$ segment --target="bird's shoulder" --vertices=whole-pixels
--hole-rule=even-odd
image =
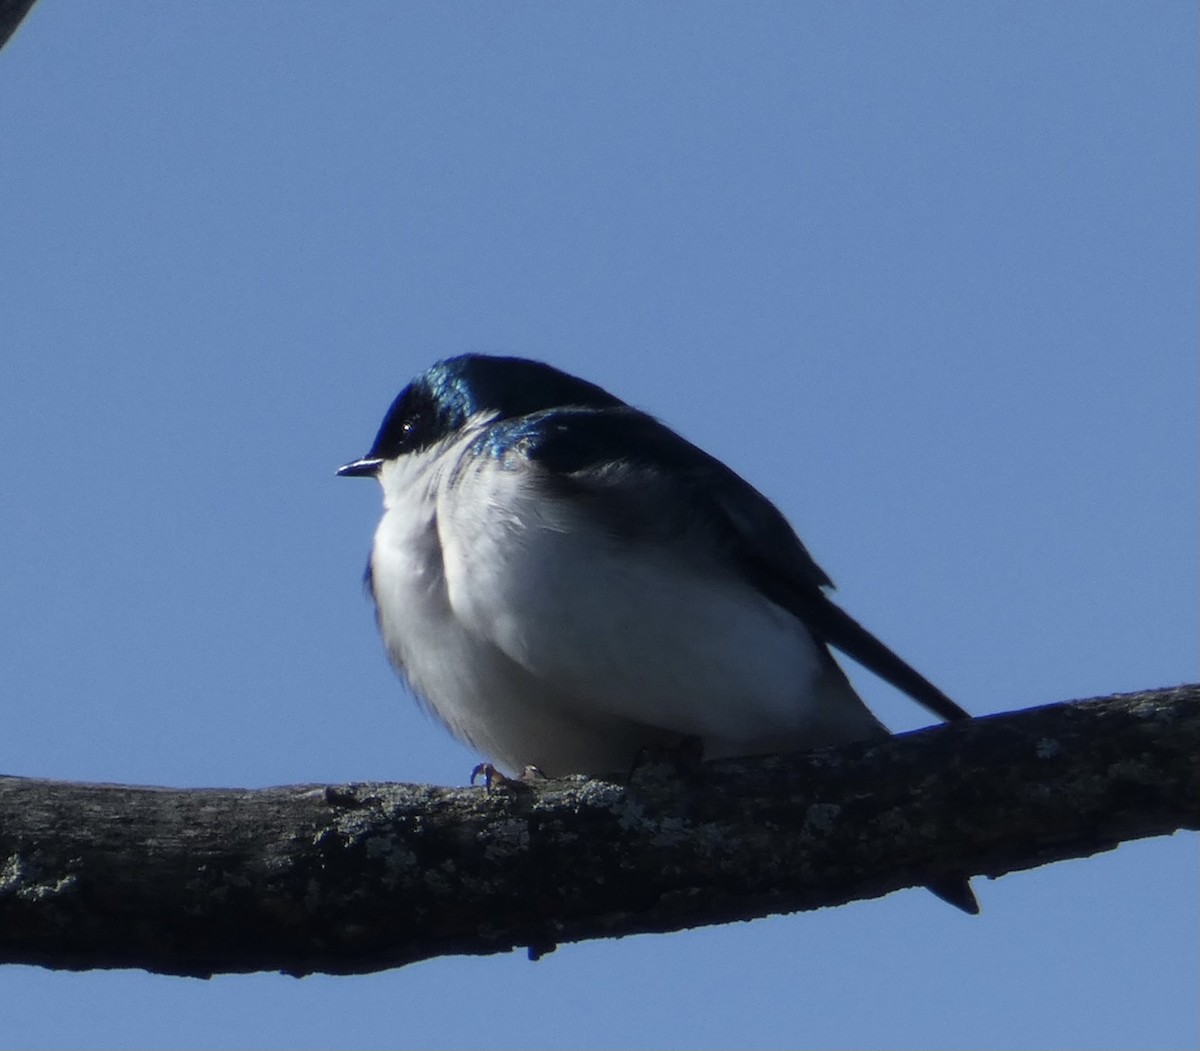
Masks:
[[[615,406],[558,408],[495,421],[474,439],[471,456],[492,460],[500,469],[527,473],[547,498],[571,503],[614,536],[638,543],[703,542],[774,600],[790,608],[798,597],[830,585],[830,580],[812,558],[782,513],[760,492],[729,467],[648,414],[623,404]]]

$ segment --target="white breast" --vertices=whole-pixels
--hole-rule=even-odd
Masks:
[[[389,506],[376,535],[371,564],[381,629],[393,660],[446,726],[490,757],[514,769],[532,763],[551,776],[572,772],[604,773],[627,768],[640,746],[690,735],[703,739],[706,756],[749,754],[875,736],[884,732],[802,624],[716,561],[682,551],[624,541],[591,526],[572,505],[535,491],[529,472],[499,470],[493,461],[459,475],[452,487],[443,465],[456,461],[461,444],[438,455],[408,456],[382,470]]]

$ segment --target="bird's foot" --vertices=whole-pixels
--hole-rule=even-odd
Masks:
[[[514,781],[487,761],[476,765],[471,772],[469,783],[473,786],[481,778],[486,789],[490,789],[495,786],[503,785]]]
[[[475,766],[470,777],[470,784],[474,785],[478,779],[482,778],[485,788],[490,789],[494,787],[514,787],[527,785],[532,782],[549,780],[546,776],[537,766],[527,765],[516,778],[510,777],[499,770],[492,764],[485,762]]]

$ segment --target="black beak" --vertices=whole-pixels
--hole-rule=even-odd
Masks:
[[[364,458],[343,465],[337,470],[336,475],[344,477],[376,477],[383,462],[380,458]]]

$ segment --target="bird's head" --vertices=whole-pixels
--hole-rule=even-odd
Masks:
[[[597,386],[538,361],[520,358],[465,354],[436,363],[406,386],[393,401],[384,418],[370,451],[362,458],[343,465],[337,472],[340,476],[376,476],[385,462],[428,449],[466,426],[469,421],[492,421],[524,416],[534,412],[566,406],[604,408],[620,406],[625,403]]]

